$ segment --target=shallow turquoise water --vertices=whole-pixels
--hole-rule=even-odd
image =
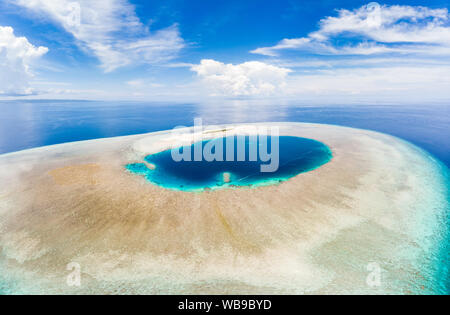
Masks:
[[[189,161],[183,160],[178,162],[173,159],[171,149],[145,157],[145,162],[152,164],[156,167],[153,171],[144,163],[127,164],[126,168],[133,173],[145,176],[147,180],[157,185],[170,189],[188,191],[201,191],[207,189],[215,189],[233,186],[259,186],[273,184],[285,181],[299,174],[313,170],[325,164],[331,160],[332,156],[331,150],[323,143],[313,140],[304,138],[284,136],[279,137],[279,153],[277,158],[275,149],[278,145],[270,137],[257,139],[248,136],[221,138],[210,141],[199,142],[187,147],[180,148],[179,152],[187,154]],[[210,152],[218,154],[216,160],[209,162],[203,157],[200,162],[194,160],[195,147],[201,148],[202,152],[214,143],[216,149]],[[278,165],[274,172],[261,172],[261,165],[272,165],[274,169]],[[243,162],[238,159],[239,152],[244,153],[243,144],[245,144],[245,157]],[[224,173],[229,173],[230,182],[224,182]],[[265,159],[261,152],[266,152],[269,154]],[[234,141],[231,145],[227,146],[227,141]],[[251,152],[257,152],[251,159]],[[267,142],[267,149],[263,144]],[[238,138],[242,141],[240,146]],[[273,144],[273,152],[270,150]]]
[[[442,206],[444,210],[443,213],[442,224],[440,230],[438,242],[439,246],[438,263],[436,279],[438,280],[438,285],[434,293],[448,295],[450,294],[450,172],[448,167],[438,161],[440,172],[443,176],[445,182],[443,186],[445,190],[446,198],[446,202]]]

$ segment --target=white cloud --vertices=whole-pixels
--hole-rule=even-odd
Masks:
[[[0,26],[0,95],[28,95],[33,93],[33,91],[29,85],[29,80],[32,75],[30,70],[30,66],[34,60],[46,54],[48,50],[46,47],[37,47],[33,45],[24,37],[15,37],[13,28]]]
[[[204,60],[192,68],[202,80],[203,84],[199,87],[189,87],[199,95],[204,94],[205,87],[211,91],[213,96],[265,96],[276,97],[280,99],[292,99],[299,103],[312,104],[342,104],[375,103],[379,102],[401,104],[419,103],[424,104],[449,102],[450,98],[450,64],[428,63],[419,64],[412,62],[398,65],[385,63],[390,59],[377,59],[360,66],[349,61],[345,68],[335,68],[333,63],[324,68],[318,68],[306,69],[301,72],[294,72],[285,67],[290,65],[286,64],[281,67],[259,62],[257,66],[252,62],[235,65],[222,63],[212,60]]]
[[[286,68],[278,67],[261,62],[253,61],[235,65],[231,64],[226,64],[213,60],[205,59],[198,65],[191,66],[192,71],[196,72],[198,76],[202,79],[203,84],[216,95],[237,96],[271,95],[283,88],[285,84],[287,75],[291,70]]]
[[[266,55],[272,64],[283,67],[288,67],[296,71],[289,76],[283,95],[312,103],[321,103],[375,102],[379,101],[401,103],[420,102],[424,103],[437,102],[448,102],[450,98],[450,16],[447,9],[432,9],[425,7],[401,6],[381,6],[375,3],[370,4],[354,10],[338,10],[337,16],[324,18],[320,22],[318,30],[301,38],[283,39],[276,46],[259,48],[251,52],[258,54]],[[289,54],[284,57],[272,58],[288,50],[308,52],[308,54]]]
[[[134,79],[136,80],[131,80],[126,82],[127,85],[131,87],[137,88],[141,88],[141,87],[145,86],[145,81],[141,79]]]
[[[353,100],[365,102],[389,101],[399,103],[417,103],[428,104],[432,102],[448,102],[450,98],[450,75],[450,65],[429,65],[417,66],[413,65],[364,68],[318,70],[300,75],[291,76],[284,93],[299,100],[307,99],[317,103],[324,101],[343,104]]]
[[[447,9],[433,9],[417,6],[381,6],[375,3],[371,3],[358,9],[351,11],[343,9],[338,11],[338,17],[327,17],[321,21],[319,30],[310,34],[304,38],[284,39],[274,46],[255,49],[252,53],[270,56],[277,56],[282,50],[293,49],[311,51],[318,54],[349,55],[366,55],[391,52],[408,53],[421,53],[450,54],[450,16]],[[342,46],[332,45],[332,39],[339,38],[353,39],[355,43]]]
[[[157,88],[164,87],[164,85],[160,83],[156,83],[151,81],[153,80],[143,79],[135,79],[133,80],[127,81],[126,84],[132,88],[138,90],[140,90],[152,88]]]
[[[163,62],[174,58],[185,45],[176,26],[170,27],[150,33],[149,29],[143,25],[136,15],[134,6],[126,0],[79,0],[75,2],[71,0],[12,0],[17,4],[43,16],[44,18],[48,17],[59,24],[69,33],[73,35],[80,47],[94,54],[100,61],[106,72],[112,71],[120,67],[136,64],[154,64]]]

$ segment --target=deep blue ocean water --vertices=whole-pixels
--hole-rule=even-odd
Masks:
[[[301,173],[313,170],[330,161],[332,157],[331,150],[324,144],[314,140],[296,137],[282,136],[278,138],[266,137],[253,138],[248,136],[241,136],[237,137],[230,137],[201,142],[175,150],[181,155],[185,154],[186,158],[180,161],[174,161],[171,149],[145,157],[146,162],[157,167],[153,170],[149,169],[145,163],[137,163],[126,165],[127,169],[136,174],[143,175],[151,182],[169,189],[188,191],[200,191],[206,189],[214,189],[232,186],[257,186],[284,181]],[[209,157],[202,156],[195,161],[195,145],[203,152],[211,152],[214,156]],[[260,171],[263,165],[273,168],[264,172]],[[229,179],[224,181],[224,173],[229,173]],[[279,149],[272,151],[272,144]]]
[[[210,124],[275,121],[289,121],[333,124],[378,131],[399,137],[413,143],[429,152],[450,167],[450,106],[434,105],[410,106],[366,105],[338,106],[301,106],[294,103],[267,104],[257,104],[244,101],[229,101],[225,103],[205,104],[174,104],[152,103],[67,101],[1,101],[0,106],[0,154],[36,147],[67,142],[117,136],[129,135],[169,129],[179,125],[192,126],[194,117],[201,117],[204,124]]]

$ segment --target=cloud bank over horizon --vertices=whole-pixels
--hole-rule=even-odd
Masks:
[[[10,27],[0,25],[0,96],[28,96],[35,98],[56,98],[166,100],[200,100],[211,98],[281,98],[310,103],[371,103],[381,102],[404,103],[450,103],[450,17],[448,5],[441,0],[428,1],[427,6],[369,4],[346,8],[335,8],[332,4],[318,5],[312,2],[308,4],[309,10],[316,10],[314,16],[293,8],[288,0],[273,2],[267,13],[273,18],[268,26],[260,16],[262,9],[257,12],[236,0],[220,5],[213,3],[207,8],[170,3],[165,5],[138,0],[78,0],[7,0],[13,9],[0,11],[0,17],[21,15]],[[237,5],[243,13],[254,13],[255,17],[244,14],[235,15]],[[271,10],[278,10],[289,12],[288,16],[274,14]],[[260,29],[270,27],[270,36]],[[13,30],[26,36],[16,37]],[[30,20],[33,26],[23,25]],[[295,24],[298,28],[290,27],[289,23]]]
[[[389,99],[397,101],[413,97],[442,101],[449,100],[450,72],[450,16],[447,8],[433,9],[421,6],[381,5],[373,2],[353,10],[339,9],[336,16],[325,17],[320,21],[318,30],[310,33],[305,37],[283,39],[274,46],[257,48],[250,53],[266,56],[268,62],[294,69],[286,91],[286,95],[302,97],[335,98],[341,99],[350,98]]]

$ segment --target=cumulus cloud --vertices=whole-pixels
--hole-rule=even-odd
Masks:
[[[24,37],[16,37],[12,27],[4,27],[0,26],[0,95],[28,95],[33,93],[33,91],[29,85],[29,80],[32,75],[30,70],[30,66],[34,60],[46,54],[48,50],[46,47],[37,47],[33,45]]]
[[[80,47],[94,54],[100,61],[105,71],[109,72],[121,67],[136,64],[154,64],[173,59],[185,45],[176,25],[158,31],[150,32],[148,28],[144,26],[136,15],[134,6],[126,0],[79,0],[75,2],[71,0],[11,0],[17,4],[45,17],[49,17],[64,28],[67,32],[73,35]]]
[[[270,56],[270,63],[295,70],[287,82],[283,94],[298,99],[306,100],[310,103],[319,102],[346,103],[352,100],[356,102],[371,102],[382,101],[400,103],[423,102],[448,102],[450,98],[450,65],[449,61],[450,51],[450,16],[447,9],[433,9],[420,6],[380,5],[374,2],[354,10],[339,9],[336,16],[323,18],[320,22],[318,30],[304,37],[284,39],[274,46],[255,49],[252,53]],[[273,58],[287,51],[292,52],[279,58]],[[351,59],[342,55],[352,55]]]
[[[450,54],[450,16],[447,9],[434,9],[418,6],[381,6],[376,3],[371,3],[353,11],[342,9],[338,11],[338,17],[327,17],[320,21],[319,30],[311,33],[306,37],[289,39],[284,39],[274,46],[255,49],[252,53],[270,56],[277,56],[281,51],[289,49],[305,50],[320,54],[344,55],[348,54],[357,55],[366,55],[391,52],[405,53]],[[337,46],[332,43],[335,38],[346,38],[351,44]]]
[[[269,95],[275,93],[285,86],[286,78],[288,74],[291,70],[286,68],[278,67],[268,64],[262,62],[254,61],[247,62],[235,65],[231,64],[226,64],[213,60],[203,59],[200,64],[192,66],[191,70],[195,72],[201,78],[203,83],[214,95],[237,96]]]

